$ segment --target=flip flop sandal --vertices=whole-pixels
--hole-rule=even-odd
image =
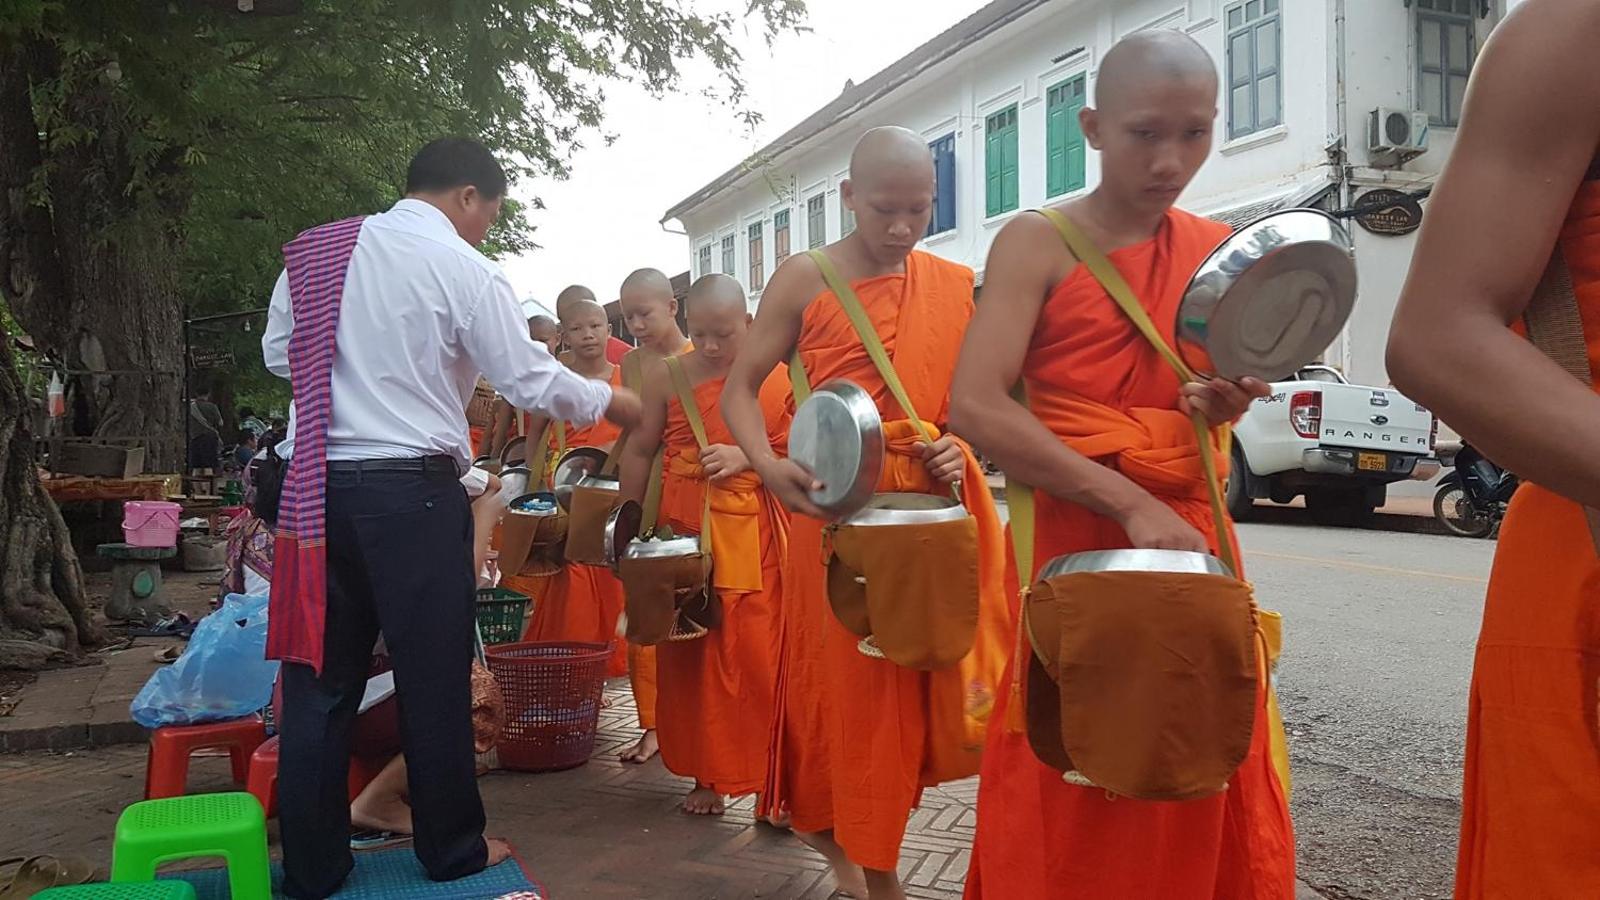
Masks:
[[[20,866],[27,860],[19,856],[0,859],[0,893],[8,888]]]
[[[188,640],[196,628],[196,623],[190,620],[187,615],[180,613],[160,620],[151,626],[129,628],[125,633],[131,637],[174,637]]]
[[[183,647],[171,646],[156,652],[153,657],[156,662],[164,664],[169,664],[174,662],[183,654]]]
[[[412,836],[388,831],[364,830],[350,834],[349,844],[352,850],[374,850],[396,845],[412,840]]]
[[[97,873],[96,865],[80,858],[40,855],[28,859],[21,864],[11,882],[0,891],[0,897],[4,900],[21,900],[52,887],[86,884],[93,880]]]

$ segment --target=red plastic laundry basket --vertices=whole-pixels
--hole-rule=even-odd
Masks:
[[[581,766],[593,753],[609,648],[606,644],[566,642],[506,643],[485,648],[488,667],[498,682],[505,700],[506,724],[496,748],[501,768],[522,771],[553,771]]]

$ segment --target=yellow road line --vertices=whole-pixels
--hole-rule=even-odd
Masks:
[[[1322,558],[1246,550],[1246,556],[1283,561],[1317,564],[1377,573],[1444,580],[1479,585],[1487,585],[1488,579],[1482,578],[1375,565]]]

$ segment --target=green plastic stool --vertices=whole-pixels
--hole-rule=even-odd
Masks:
[[[195,900],[196,896],[193,888],[188,882],[179,880],[166,880],[158,882],[101,884],[51,888],[33,895],[34,900]]]
[[[129,806],[120,817],[115,830],[111,881],[115,883],[153,881],[158,865],[175,860],[196,857],[221,857],[226,861],[232,900],[272,900],[265,816],[260,803],[248,792],[204,794],[143,801]]]

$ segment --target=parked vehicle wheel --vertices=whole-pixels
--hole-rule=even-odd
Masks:
[[[1230,474],[1225,487],[1225,503],[1230,516],[1237,522],[1248,521],[1254,510],[1254,501],[1247,488],[1248,476],[1247,464],[1236,441],[1231,451]]]
[[[1306,505],[1313,521],[1318,525],[1329,527],[1360,527],[1370,524],[1376,508],[1367,500],[1366,493],[1360,490],[1319,489],[1306,494]]]
[[[1461,484],[1452,481],[1441,486],[1434,498],[1434,513],[1437,520],[1447,529],[1457,535],[1475,538],[1489,537],[1495,528],[1495,521],[1490,517],[1479,513],[1469,501]]]

